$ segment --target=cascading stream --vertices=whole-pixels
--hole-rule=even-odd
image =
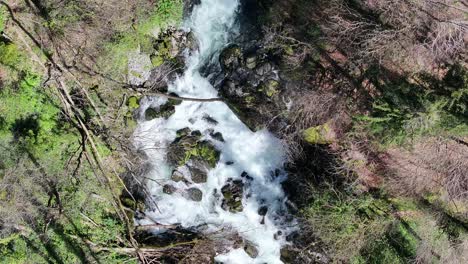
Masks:
[[[219,102],[193,102],[185,101],[175,107],[175,113],[166,119],[158,118],[140,123],[134,134],[135,146],[146,153],[153,165],[153,169],[149,176],[148,187],[160,210],[145,212],[152,220],[162,224],[179,224],[186,228],[201,226],[207,227],[202,231],[207,233],[223,230],[231,230],[256,247],[258,254],[254,259],[246,253],[243,248],[232,249],[226,254],[217,256],[216,259],[224,263],[280,263],[280,249],[285,243],[285,236],[289,231],[284,220],[286,213],[285,196],[280,183],[286,178],[282,169],[284,161],[284,153],[281,141],[265,130],[253,132],[242,123],[226,104]],[[200,68],[211,60],[229,42],[229,34],[237,30],[235,23],[239,7],[239,0],[203,0],[194,9],[190,18],[186,21],[185,26],[191,30],[199,42],[199,50],[187,58],[187,68],[182,76],[169,86],[168,90],[184,97],[203,98],[218,97],[218,92],[200,73]],[[184,172],[184,166],[177,168],[171,167],[167,161],[167,149],[176,138],[176,131],[184,128],[201,132],[201,139],[211,142],[221,154],[216,166],[208,171],[206,182],[200,183],[174,182],[171,178],[174,168]],[[243,193],[242,198],[242,212],[233,212],[222,208],[222,194],[220,190],[229,182],[242,182]],[[166,102],[166,98],[151,98],[142,103],[142,110],[150,106],[156,108]],[[194,187],[202,192],[201,201],[195,201],[187,198],[187,190]],[[164,192],[163,187],[168,182],[178,190],[170,194]],[[219,132],[225,141],[213,139],[213,132]],[[217,122],[206,122],[207,115]],[[142,220],[139,224],[151,224]]]

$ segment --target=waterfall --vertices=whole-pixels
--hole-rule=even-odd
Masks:
[[[287,243],[285,237],[289,230],[284,220],[286,214],[285,195],[280,184],[286,176],[282,168],[285,160],[282,142],[266,130],[253,132],[240,121],[224,102],[201,102],[185,101],[175,107],[175,111],[168,119],[160,118],[140,122],[134,134],[134,141],[137,148],[145,152],[154,167],[149,175],[148,187],[159,208],[145,212],[149,218],[162,224],[179,224],[187,228],[204,226],[203,232],[210,233],[231,230],[256,247],[259,255],[255,258],[250,257],[243,248],[230,249],[227,253],[217,256],[216,260],[225,263],[280,263],[280,248]],[[186,58],[186,71],[168,86],[168,90],[184,97],[203,98],[218,97],[218,92],[200,73],[200,67],[208,63],[214,63],[221,49],[228,44],[230,34],[237,31],[236,19],[239,9],[239,0],[202,0],[200,4],[194,7],[192,14],[185,22],[184,26],[193,32],[199,43],[199,50]],[[208,171],[206,182],[188,184],[183,181],[175,182],[170,179],[174,168],[167,164],[167,149],[176,137],[176,131],[187,127],[193,131],[200,130],[202,139],[211,142],[220,152],[220,158],[216,166]],[[227,182],[235,180],[245,181],[242,199],[242,212],[231,212],[222,208],[220,200],[220,191]],[[182,191],[193,187],[199,189],[204,194],[200,201],[192,201]],[[166,102],[166,98],[152,98],[142,102],[143,111],[146,107],[156,107]],[[162,190],[165,183],[170,183],[181,191],[168,194]],[[221,133],[224,141],[214,140],[211,135],[213,131]],[[206,122],[207,114],[217,122]],[[142,219],[139,224],[151,224]],[[250,181],[245,182],[246,174]]]

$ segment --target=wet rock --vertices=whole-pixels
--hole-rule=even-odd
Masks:
[[[198,130],[194,130],[196,131],[192,131],[190,134],[191,136],[198,137],[198,138],[202,136],[201,132]]]
[[[210,166],[210,167],[214,168],[219,160],[220,154],[220,153],[212,144],[207,141],[202,141],[197,145],[196,150],[194,153],[192,150],[191,154],[207,162]]]
[[[159,117],[158,111],[157,111],[153,108],[147,108],[145,111],[145,120],[148,121],[152,120]]]
[[[240,47],[236,45],[230,45],[221,52],[219,60],[220,60],[221,67],[225,70],[232,70],[238,68],[242,59],[242,51]]]
[[[244,185],[242,181],[243,180],[230,180],[226,185],[222,187],[221,191],[223,195],[222,208],[227,211],[231,211],[229,212],[235,213],[239,212],[243,210],[242,200],[243,194],[243,189]]]
[[[191,174],[191,178],[194,183],[206,183],[207,181],[207,173],[205,170],[194,167],[191,167],[190,170]]]
[[[254,180],[253,179],[247,172],[243,171],[241,174],[241,177],[246,179],[250,181]]]
[[[265,216],[267,214],[268,208],[267,206],[261,206],[258,211],[258,214],[261,216]]]
[[[245,241],[244,241],[244,251],[252,258],[256,258],[258,255],[258,250],[251,242]]]
[[[196,158],[205,159],[211,163],[217,164],[217,157],[219,160],[219,151],[217,156],[216,151],[213,146],[206,143],[199,142],[202,133],[192,133],[188,136],[189,130],[185,129],[178,130],[178,136],[175,141],[170,144],[168,148],[167,159],[169,163],[175,166],[181,166],[185,164],[192,158]]]
[[[176,138],[181,138],[186,136],[190,134],[191,132],[190,128],[186,127],[181,129],[180,129],[176,131]]]
[[[197,188],[191,188],[187,190],[187,193],[190,200],[199,202],[200,201],[202,200],[203,196],[203,192]]]
[[[177,191],[177,188],[171,185],[167,184],[163,186],[163,193],[167,194],[171,194]]]
[[[184,175],[180,172],[176,170],[172,172],[171,178],[174,182],[178,182],[186,180],[185,179]]]
[[[166,103],[160,106],[159,109],[155,109],[151,107],[146,109],[145,112],[145,120],[148,121],[152,120],[156,118],[161,118],[159,117],[167,118],[171,116],[175,111],[175,105],[177,105],[181,103],[180,101],[169,99]]]
[[[210,124],[215,125],[219,124],[218,123],[216,120],[207,114],[206,114],[203,116],[203,120]]]
[[[191,51],[193,51],[198,50],[199,46],[198,42],[193,32],[191,31],[187,34],[186,39],[186,43],[187,41],[186,47]]]
[[[279,230],[279,231],[274,234],[274,239],[277,240],[282,236],[282,231]]]
[[[218,132],[213,132],[211,133],[210,134],[210,135],[213,139],[223,142],[225,141],[223,137],[222,133]]]
[[[232,161],[227,161],[225,164],[229,166],[234,164],[234,162]]]

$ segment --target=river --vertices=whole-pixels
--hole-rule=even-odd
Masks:
[[[185,101],[175,107],[175,113],[166,119],[158,118],[140,123],[134,134],[134,141],[137,148],[145,152],[153,165],[153,169],[149,176],[148,187],[159,208],[145,212],[152,220],[162,224],[179,224],[186,228],[204,227],[200,231],[208,234],[234,232],[256,248],[258,254],[254,259],[241,247],[236,249],[232,248],[217,256],[215,260],[225,263],[267,263],[271,264],[280,263],[280,248],[286,244],[286,236],[291,230],[285,220],[287,213],[285,204],[286,198],[281,185],[286,176],[283,167],[285,160],[284,150],[281,141],[266,130],[252,131],[240,121],[224,102],[199,102]],[[183,74],[169,85],[168,90],[182,97],[203,98],[214,98],[219,96],[218,92],[200,72],[202,67],[208,64],[217,64],[219,53],[226,45],[230,44],[232,34],[241,34],[237,20],[240,10],[239,0],[202,0],[200,4],[195,6],[190,16],[185,19],[184,29],[192,31],[199,43],[199,50],[186,57],[186,68]],[[206,182],[200,183],[174,182],[171,178],[174,168],[167,163],[167,148],[176,139],[176,131],[184,128],[201,132],[201,138],[210,142],[221,152],[216,166],[208,171]],[[222,208],[220,190],[229,182],[242,182],[242,212],[233,212]],[[203,195],[200,202],[188,199],[184,190],[196,187]],[[162,98],[154,98],[144,102],[141,107],[157,107],[168,99]],[[167,183],[171,184],[179,190],[171,194],[164,193],[163,185]],[[224,141],[215,140],[212,136],[213,131],[221,133]],[[217,122],[206,122],[207,114]],[[144,220],[139,224],[145,224]]]

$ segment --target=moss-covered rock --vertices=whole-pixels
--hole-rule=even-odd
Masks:
[[[264,94],[268,97],[272,97],[280,92],[279,87],[280,89],[280,83],[277,81],[271,79],[261,83],[258,87],[258,91],[263,93]]]
[[[313,127],[306,129],[303,133],[303,137],[305,141],[311,144],[328,144],[332,143],[332,140],[326,135],[330,132],[330,128],[328,124],[323,124],[325,125],[321,125],[314,127]]]
[[[229,211],[233,213],[235,213],[239,212],[243,210],[242,200],[243,194],[243,189],[244,185],[242,181],[243,180],[230,180],[226,185],[222,187],[221,191],[223,195],[222,206],[221,206],[224,210]]]
[[[145,111],[145,120],[148,121],[152,120],[156,118],[167,118],[171,116],[171,115],[175,113],[175,106],[181,103],[181,101],[169,99],[166,103],[160,106],[158,110],[152,107],[147,108]]]
[[[240,66],[240,64],[242,60],[242,51],[240,47],[236,45],[230,45],[221,52],[219,59],[221,65],[223,69],[228,70],[232,70]]]
[[[207,164],[211,168],[215,167],[218,161],[219,161],[220,153],[209,141],[200,140],[201,138],[201,133],[198,131],[193,131],[188,135],[189,129],[182,129],[177,132],[177,137],[175,141],[171,143],[169,147],[168,156],[168,162],[176,166],[181,166],[186,164],[190,161],[195,162],[202,162]]]

